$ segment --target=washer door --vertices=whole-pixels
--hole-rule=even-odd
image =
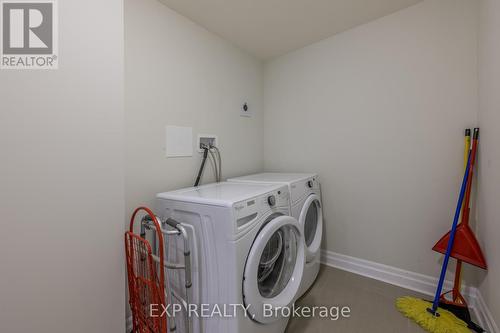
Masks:
[[[259,232],[252,246],[246,262],[243,285],[243,294],[244,302],[248,307],[249,316],[254,320],[261,323],[269,323],[281,319],[280,315],[275,315],[274,309],[278,307],[288,307],[296,298],[302,278],[305,264],[305,248],[300,226],[297,220],[289,216],[279,216],[267,223]],[[273,311],[272,315],[268,314]]]
[[[323,222],[323,218],[320,197],[315,194],[311,194],[306,200],[302,208],[299,218],[299,222],[302,228],[306,246],[306,262],[310,262],[314,260],[320,248],[322,238]]]

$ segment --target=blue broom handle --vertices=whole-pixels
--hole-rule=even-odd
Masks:
[[[452,227],[442,268],[440,275],[438,286],[436,292],[433,303],[431,312],[435,315],[439,304],[440,295],[442,291],[447,269],[448,264],[451,252],[454,242],[455,235],[458,222],[463,201],[467,183],[469,174],[471,158],[471,152],[469,152],[468,160],[461,187],[460,194],[457,205]]]

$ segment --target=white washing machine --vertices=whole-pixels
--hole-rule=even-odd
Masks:
[[[274,309],[291,306],[299,293],[305,265],[305,244],[299,222],[290,215],[290,209],[288,189],[282,184],[245,184],[224,182],[157,194],[157,212],[161,219],[172,218],[180,222],[188,230],[191,239],[193,288],[190,302],[196,306],[204,304],[224,306],[240,304],[247,308],[240,307],[237,311],[237,316],[224,317],[219,315],[200,318],[196,313],[190,317],[192,321],[192,332],[201,333],[283,333],[289,319],[280,312],[276,313]],[[180,294],[183,286],[172,276],[173,289]],[[182,327],[178,331],[183,332]]]
[[[306,262],[304,272],[304,276],[299,293],[299,297],[303,295],[312,285],[316,279],[319,271],[320,263],[320,248],[323,234],[323,220],[321,195],[319,178],[317,174],[299,173],[260,173],[236,178],[228,179],[228,182],[267,184],[286,184],[289,189],[291,200],[290,199],[292,217],[296,218],[301,226],[305,238]]]

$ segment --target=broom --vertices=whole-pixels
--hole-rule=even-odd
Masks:
[[[465,194],[471,163],[471,155],[469,152],[468,160],[461,187],[460,193],[450,234],[447,248],[441,271],[439,280],[434,299],[432,303],[421,299],[410,297],[404,297],[397,299],[396,304],[397,309],[405,316],[413,320],[424,329],[432,333],[470,333],[466,323],[458,318],[450,312],[439,307],[439,302],[453,245],[457,226]]]
[[[471,151],[469,150],[471,145],[471,134],[470,129],[466,129],[465,136],[464,170],[467,166],[468,151],[471,155],[471,163],[466,190],[462,207],[462,219],[457,228],[453,248],[450,256],[456,258],[457,261],[454,284],[452,290],[442,294],[438,306],[451,312],[460,319],[467,323],[469,328],[479,333],[484,332],[484,329],[472,321],[466,300],[461,293],[461,274],[462,262],[465,262],[486,269],[486,262],[482,253],[480,247],[471,230],[468,226],[469,222],[469,213],[470,211],[469,204],[472,185],[473,172],[479,137],[479,128],[474,128],[474,138]],[[449,234],[445,234],[436,244],[432,250],[445,254],[449,238]],[[448,294],[452,296],[451,300],[446,297]]]

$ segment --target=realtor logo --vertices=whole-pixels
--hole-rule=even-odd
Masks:
[[[1,15],[0,15],[2,32],[1,33],[1,69],[57,69],[58,64],[57,31],[57,17],[56,4],[55,0],[47,0],[43,1],[35,0],[30,1],[0,0]]]

